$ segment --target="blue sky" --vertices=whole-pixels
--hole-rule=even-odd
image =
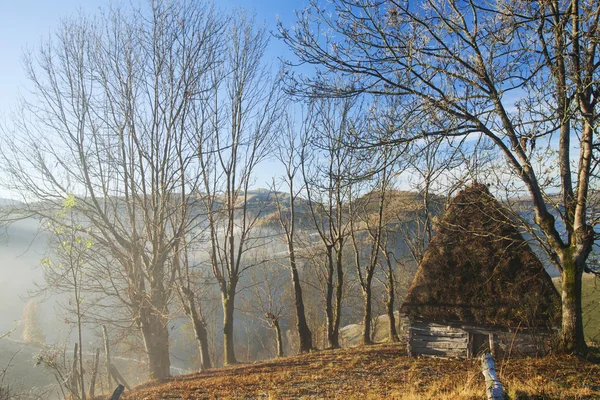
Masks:
[[[5,123],[10,114],[11,110],[15,110],[19,93],[24,91],[27,83],[22,64],[22,54],[27,49],[35,49],[39,43],[56,29],[62,18],[76,14],[81,10],[87,14],[93,14],[101,8],[106,8],[113,4],[143,4],[148,0],[7,0],[0,0],[0,123]],[[287,27],[293,25],[295,18],[294,10],[307,6],[308,0],[283,1],[279,0],[212,0],[216,6],[225,10],[242,9],[255,14],[258,23],[264,23],[270,33],[276,31],[276,22],[279,17]],[[268,161],[258,166],[254,187],[265,188],[271,184],[273,172],[278,170],[279,166],[275,161]],[[272,36],[266,56],[268,61],[277,66],[278,57],[289,57],[290,53],[282,42]],[[0,191],[0,197],[11,197],[6,193]]]
[[[57,26],[61,18],[76,13],[80,9],[87,13],[92,13],[103,7],[107,7],[111,4],[111,0],[0,0],[0,119],[4,119],[15,105],[19,90],[26,84],[21,61],[24,49],[35,48],[42,38],[49,35]],[[292,1],[270,0],[261,0],[257,1],[247,0],[214,0],[216,6],[226,9],[240,8],[255,13],[258,22],[264,22],[269,31],[276,31],[276,20],[278,16],[289,27],[295,19],[293,9],[299,9],[306,5],[307,1],[301,0]],[[276,39],[272,37],[269,48],[268,57],[273,59],[286,53],[286,47]],[[112,1],[113,4],[129,4],[129,0],[118,2]],[[133,4],[142,3],[146,0],[136,0]]]

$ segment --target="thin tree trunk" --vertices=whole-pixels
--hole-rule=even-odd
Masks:
[[[275,330],[277,346],[277,357],[282,357],[284,356],[283,347],[282,337],[280,325],[278,320],[276,319],[272,321],[272,323]]]
[[[562,342],[563,350],[570,353],[575,352],[584,353],[587,349],[583,328],[582,315],[582,282],[583,266],[577,266],[574,260],[565,258],[563,261],[563,266],[561,287],[562,307]]]
[[[223,328],[224,338],[224,365],[232,365],[237,363],[234,350],[233,324],[234,318],[234,312],[235,288],[231,289],[231,286],[227,293],[222,294],[222,298],[224,314],[224,324]]]
[[[303,295],[296,263],[295,252],[293,245],[293,243],[288,243],[288,247],[290,263],[290,269],[292,280],[292,284],[294,292],[295,308],[297,321],[296,325],[299,338],[299,353],[305,353],[309,352],[313,349],[312,340],[312,334],[307,323],[303,299]]]
[[[388,278],[388,294],[386,304],[386,309],[389,322],[389,340],[392,342],[399,342],[399,339],[396,327],[395,311],[394,309],[395,297],[394,280],[391,269],[389,272],[390,274]]]
[[[200,370],[203,371],[210,369],[212,366],[209,353],[208,334],[206,327],[206,322],[197,315],[195,312],[190,318],[191,318],[194,328],[195,336],[198,342],[200,358]]]
[[[86,395],[85,390],[83,370],[83,354],[82,345],[80,345],[79,348],[79,375],[78,373],[80,392],[81,390],[81,399],[86,400]],[[82,343],[82,328],[79,296],[77,294],[76,299],[76,307],[78,330],[78,335],[79,343]]]
[[[337,280],[336,284],[335,305],[335,315],[332,336],[331,344],[332,348],[339,348],[339,332],[341,317],[341,311],[343,295],[343,287],[344,277],[342,259],[341,260],[343,243],[340,243],[340,248],[337,253],[336,262],[336,266]]]
[[[367,278],[366,286],[362,289],[364,300],[363,328],[362,337],[362,345],[368,345],[372,344],[371,335],[371,328],[372,306],[372,292],[370,278]]]
[[[183,296],[183,300],[185,304],[184,310],[191,320],[194,330],[195,336],[198,342],[200,361],[200,372],[212,368],[209,351],[208,334],[205,320],[201,316],[198,311],[194,294],[189,288],[182,286],[181,291]]]
[[[327,330],[327,339],[329,348],[335,348],[339,347],[338,343],[334,336],[334,314],[333,297],[334,293],[333,282],[333,268],[332,247],[327,247],[328,268],[326,280],[326,308]]]

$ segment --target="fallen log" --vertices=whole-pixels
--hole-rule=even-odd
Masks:
[[[487,352],[482,355],[482,372],[485,378],[487,398],[489,400],[504,400],[507,398],[502,385],[496,373],[493,356]]]

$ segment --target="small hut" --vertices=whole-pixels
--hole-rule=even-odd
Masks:
[[[539,354],[545,351],[551,334],[558,322],[560,299],[557,291],[542,264],[519,232],[509,213],[490,193],[485,185],[475,184],[461,192],[452,200],[437,226],[437,231],[428,246],[400,312],[407,338],[409,355],[431,355],[473,358],[483,351],[501,352],[515,354]]]

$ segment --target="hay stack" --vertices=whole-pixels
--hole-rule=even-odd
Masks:
[[[517,229],[510,215],[490,193],[485,185],[475,184],[461,192],[455,197],[437,226],[437,232],[431,241],[417,272],[408,294],[401,308],[401,313],[414,319],[448,323],[456,322],[465,324],[500,327],[552,327],[558,325],[560,298],[550,278],[537,257]]]

